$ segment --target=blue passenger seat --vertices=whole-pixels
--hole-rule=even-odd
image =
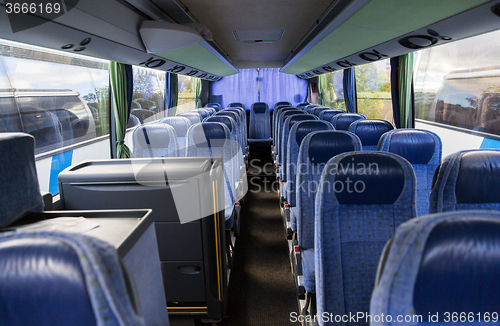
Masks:
[[[191,124],[190,120],[184,117],[180,116],[169,117],[163,118],[158,121],[160,123],[164,123],[171,126],[175,129],[178,143],[179,151],[179,156],[182,157],[186,156],[187,138],[187,132]]]
[[[396,154],[384,152],[367,151],[363,152],[341,154],[329,160],[322,173],[319,190],[316,200],[314,251],[317,310],[318,315],[325,313],[342,316],[369,312],[370,299],[374,286],[378,262],[385,244],[394,234],[397,227],[409,219],[416,216],[415,203],[415,175],[410,163]],[[309,254],[304,260],[307,271],[312,258]],[[366,319],[360,319],[355,325],[370,325]],[[320,321],[319,325],[333,325],[336,323]]]
[[[328,110],[322,110],[319,115],[319,118],[326,121],[331,122],[334,116],[339,115],[337,114],[342,114],[346,113],[346,111],[339,109],[330,109]]]
[[[354,121],[362,119],[366,119],[367,118],[363,115],[355,113],[342,113],[344,114],[339,114],[334,116],[331,121],[332,124],[336,130],[343,130],[348,131],[350,126]]]
[[[130,115],[128,119],[127,128],[131,128],[137,126],[141,124],[140,120],[134,115]]]
[[[189,111],[184,113],[182,113],[175,116],[179,116],[187,118],[191,123],[191,125],[193,125],[202,121],[202,117],[200,113],[193,111]]]
[[[385,120],[373,119],[368,119],[366,120],[358,120],[353,122],[349,127],[349,131],[355,134],[359,137],[361,141],[363,146],[363,150],[375,150],[382,135],[387,132],[394,129],[391,123]]]
[[[398,228],[393,240],[388,244],[380,261],[376,287],[371,298],[370,315],[413,316],[422,316],[421,321],[413,320],[406,325],[426,324],[431,325],[484,325],[492,323],[492,311],[498,312],[500,304],[500,284],[498,280],[498,267],[500,263],[498,252],[500,245],[500,215],[499,211],[472,210],[468,211],[455,211],[429,215],[406,222]],[[376,325],[391,325],[395,323],[380,322]],[[431,321],[428,316],[435,316]],[[458,323],[451,323],[455,319]],[[484,320],[489,319],[489,323]]]
[[[429,131],[416,129],[399,129],[387,132],[381,138],[377,147],[377,150],[394,153],[400,155],[411,163],[414,169],[417,178],[416,191],[416,202],[418,215],[427,215],[429,212],[430,193],[435,172],[441,162],[442,152],[442,148],[441,139],[434,133]]]
[[[155,123],[153,124],[142,125],[134,129],[132,137],[133,141],[133,155],[138,158],[147,157],[179,157],[179,148],[175,130],[172,126],[162,123]]]
[[[250,146],[268,146],[272,143],[271,138],[270,113],[268,104],[263,102],[257,102],[252,104],[250,112],[249,138],[248,141]]]
[[[477,150],[471,150],[461,151],[446,157],[441,165],[434,185],[430,195],[430,204],[429,213],[475,209],[500,210],[500,150],[488,149],[479,149]]]
[[[205,105],[205,107],[214,108],[217,112],[221,110],[222,110],[222,108],[221,104],[217,103],[209,103]]]

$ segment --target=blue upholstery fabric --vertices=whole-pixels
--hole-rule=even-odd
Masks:
[[[291,128],[287,146],[288,150],[287,162],[289,162],[286,166],[287,184],[286,182],[285,192],[288,204],[292,207],[296,206],[296,186],[297,164],[300,146],[305,136],[314,131],[327,130],[333,130],[333,126],[329,122],[323,121],[298,121]]]
[[[303,109],[308,105],[310,104],[306,102],[305,103],[301,103],[296,106],[296,107],[300,109]]]
[[[250,112],[250,122],[249,139],[268,139],[271,137],[270,124],[270,114],[269,107],[267,103],[261,102],[253,103]]]
[[[436,134],[426,130],[410,129],[399,129],[387,132],[381,138],[377,150],[392,152],[401,156],[408,160],[412,165],[415,171],[417,179],[416,191],[417,193],[416,202],[418,215],[425,215],[429,213],[429,201],[433,178],[437,167],[441,163],[442,153],[442,148],[441,139]]]
[[[317,107],[312,110],[312,114],[313,114],[318,117],[319,117],[320,113],[327,110],[331,110],[333,108],[327,107]]]
[[[142,125],[134,129],[132,137],[133,141],[133,151],[134,157],[179,157],[179,148],[175,130],[172,126],[162,123],[156,123],[152,124]]]
[[[214,108],[217,112],[221,110],[222,110],[222,106],[218,103],[209,103],[204,106],[207,107]]]
[[[183,157],[186,155],[187,139],[187,132],[191,124],[190,120],[184,117],[180,116],[176,116],[172,117],[161,118],[158,122],[167,124],[173,127],[175,130],[177,138],[179,150],[179,156]]]
[[[237,107],[233,107],[235,108],[228,108],[224,110],[226,111],[238,113],[240,121],[240,125],[238,129],[238,131],[240,135],[241,144],[240,145],[242,149],[242,153],[246,153],[246,147],[248,142],[247,137],[248,133],[247,128],[247,119],[246,112],[243,108]]]
[[[195,112],[200,114],[202,120],[210,116],[210,111],[203,109],[204,108],[200,108],[192,111],[189,112]]]
[[[246,109],[244,104],[239,102],[231,102],[233,103],[229,103],[227,107],[240,107],[244,109]]]
[[[384,245],[394,233],[397,227],[408,219],[416,216],[415,205],[415,175],[409,162],[395,154],[383,152],[368,151],[362,152],[341,154],[329,160],[323,171],[320,182],[320,188],[316,197],[315,234],[314,240],[315,256],[315,272],[317,309],[319,316],[325,312],[335,315],[345,315],[369,312],[370,298],[374,285],[377,264]],[[368,325],[368,321],[364,320],[346,325]],[[380,196],[380,192],[392,193],[389,200]],[[395,194],[393,188],[394,183],[402,185]],[[348,194],[354,195],[359,204],[353,203]],[[384,198],[380,204],[374,203],[374,198]],[[320,325],[333,325],[333,323],[324,323],[320,320]],[[349,192],[348,176],[352,187]],[[387,177],[392,182],[386,182]]]
[[[285,101],[280,101],[275,103],[274,108],[275,110],[280,107],[287,106],[292,106],[291,102]]]
[[[306,106],[305,105],[304,111],[309,114],[312,114],[312,112],[316,107],[320,107],[320,105],[316,104],[310,104]]]
[[[281,154],[282,154],[280,163],[283,167],[281,175],[281,179],[283,182],[287,182],[287,167],[289,162],[288,160],[288,152],[289,148],[288,146],[288,142],[290,131],[294,124],[300,121],[304,121],[319,120],[316,116],[308,114],[299,114],[297,115],[293,115],[287,118],[285,121],[283,128],[281,144]]]
[[[199,113],[190,111],[188,112],[179,114],[178,116],[184,117],[190,120],[191,124],[192,125],[198,123],[202,121],[202,117]]]
[[[0,174],[2,179],[0,183],[0,206],[2,210],[0,221],[0,227],[4,227],[23,217],[27,212],[39,212],[43,210],[43,204],[38,181],[34,157],[35,153],[34,137],[30,135],[22,133],[5,133],[0,133]]]
[[[304,249],[301,253],[302,265],[302,273],[304,281],[304,287],[307,291],[311,293],[315,293],[315,261],[314,263],[315,255],[314,248]]]
[[[296,108],[290,107],[281,107],[279,108],[274,110],[273,115],[272,131],[273,137],[273,145],[276,146],[277,146],[278,141],[277,137],[279,136],[277,134],[278,132],[277,128],[278,124],[280,115],[284,112],[292,110],[297,110]]]
[[[296,191],[296,199],[297,215],[291,216],[292,230],[297,231],[297,235],[298,243],[301,249],[307,249],[314,248],[314,231],[315,197],[319,188],[320,178],[324,168],[329,159],[344,152],[357,151],[361,150],[361,144],[359,138],[354,134],[344,131],[339,131],[329,130],[327,131],[317,131],[309,133],[302,141],[299,151],[297,162]]]
[[[397,230],[382,271],[379,282],[372,295],[369,314],[390,316],[422,314],[425,325],[429,314],[439,313],[440,323],[428,323],[433,325],[456,324],[443,322],[444,312],[456,312],[459,317],[461,313],[483,313],[496,310],[500,303],[500,292],[498,278],[500,227],[500,212],[467,210],[429,215],[405,222]],[[372,325],[391,325],[386,322],[377,322]],[[409,322],[404,325],[416,325],[416,322]],[[476,325],[480,325],[475,314]]]
[[[203,109],[207,111],[210,114],[208,115],[212,115],[216,113],[218,111],[215,108],[211,107],[206,107],[206,105]]]
[[[83,235],[74,233],[38,231],[19,231],[0,234],[0,269],[3,271],[0,276],[0,311],[3,325],[117,325],[145,325],[143,318],[136,312],[129,296],[121,265],[115,248],[107,242]]]
[[[432,189],[430,196],[430,213],[472,209],[477,209],[500,210],[500,197],[498,189],[500,180],[500,150],[468,150],[459,152],[446,157],[441,165],[437,178],[436,183]]]
[[[323,120],[330,122],[332,121],[333,117],[339,114],[343,114],[347,112],[346,111],[339,109],[334,109],[330,110],[324,110],[320,112],[319,117],[322,121]]]
[[[281,152],[281,148],[284,129],[284,124],[287,117],[297,114],[304,114],[303,110],[299,110],[295,109],[297,110],[287,110],[283,112],[282,111],[278,117],[278,123],[276,127],[276,141],[275,148],[277,148],[277,155],[276,159],[279,165],[280,164],[281,164],[282,159]]]
[[[233,119],[236,124],[236,130],[238,138],[238,142],[242,147],[245,140],[242,124],[243,125],[239,111],[234,111],[225,109],[223,110],[216,113],[216,116],[227,116]]]
[[[224,188],[226,226],[232,226],[232,220],[231,218],[235,203],[235,189],[236,183],[234,169],[232,148],[230,140],[230,132],[228,128],[225,124],[217,122],[203,122],[191,126],[188,132],[188,141],[187,156],[206,157],[222,157],[224,164],[224,177],[226,185]]]
[[[337,130],[349,130],[349,127],[354,121],[362,119],[366,119],[367,118],[363,115],[355,113],[346,113],[342,114],[339,114],[334,116],[331,121],[333,126]]]
[[[368,119],[366,120],[358,120],[353,122],[349,127],[349,131],[355,134],[359,137],[361,141],[363,146],[363,150],[375,150],[381,137],[384,133],[394,129],[391,123],[385,120],[373,119]]]

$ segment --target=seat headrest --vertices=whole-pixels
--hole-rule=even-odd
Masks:
[[[308,114],[298,114],[290,117],[288,128],[290,130],[296,122],[303,121],[311,120],[315,120],[317,119],[313,116]]]
[[[332,125],[325,121],[313,120],[314,121],[308,121],[300,122],[299,121],[296,133],[296,141],[298,145],[300,145],[307,134],[314,131],[328,130],[332,129]]]
[[[219,103],[209,103],[205,105],[205,107],[209,107],[213,108],[217,111],[219,111],[223,108],[222,107]]]
[[[188,113],[184,113],[177,115],[183,117],[184,117],[190,120],[191,124],[193,124],[198,123],[202,121],[202,115],[196,112],[186,112]]]
[[[466,218],[442,221],[433,228],[427,239],[421,260],[414,288],[413,302],[416,313],[424,315],[439,313],[439,317],[443,318],[445,312],[467,313],[472,312],[476,313],[483,312],[497,311],[500,304],[500,284],[498,280],[498,267],[500,263],[500,219],[479,216],[473,220]]]
[[[269,109],[267,103],[261,102],[257,102],[253,104],[252,105],[252,111],[254,111],[254,113],[260,114],[265,113]]]
[[[0,187],[0,206],[2,210],[0,221],[0,227],[4,227],[14,222],[22,217],[29,212],[39,212],[43,210],[43,204],[39,186],[35,164],[35,150],[34,137],[28,134],[20,133],[9,133],[5,132],[0,134],[0,174],[1,178]]]
[[[375,120],[370,119],[368,120],[358,120],[353,122],[350,126],[349,131],[355,133],[360,139],[364,147],[365,146],[375,146],[379,143],[380,138],[384,133],[394,129],[391,123],[387,121],[383,120]]]
[[[286,118],[292,115],[297,114],[304,114],[304,112],[300,110],[294,109],[290,110],[286,110],[285,112],[283,112],[281,116],[283,120],[283,123],[286,119]]]
[[[229,132],[227,128],[224,124],[217,122],[204,122],[190,127],[193,128],[192,133],[192,137],[194,144],[198,147],[223,147],[226,143],[228,132]]]
[[[239,102],[234,102],[232,103],[231,103],[227,106],[230,107],[238,107],[245,108],[244,104],[243,104]]]
[[[324,110],[320,112],[320,118],[323,120],[328,121],[330,122],[333,118],[335,116],[339,114],[343,114],[347,112],[346,111],[339,109],[335,109],[331,110]]]
[[[231,117],[227,116],[219,115],[220,116],[215,116],[209,117],[204,120],[204,122],[217,122],[224,123],[228,128],[231,133],[233,130],[233,123],[235,123],[233,119]]]
[[[412,164],[427,164],[435,153],[436,145],[434,138],[427,132],[419,130],[398,130],[393,132],[391,136],[389,148],[389,152],[397,154],[403,157]]]
[[[203,119],[209,116],[211,114],[208,111],[202,108],[199,108],[194,111],[195,113],[199,113],[200,114],[202,119]]]
[[[333,157],[339,154],[352,151],[359,150],[360,144],[359,138],[353,134],[346,132],[340,132],[332,130],[333,131],[326,131],[318,132],[311,136],[309,144],[309,161],[313,164],[324,164]]]
[[[238,121],[238,114],[236,112],[225,110],[223,110],[216,113],[216,116],[227,116],[233,119],[235,122]]]
[[[362,119],[366,119],[366,117],[360,114],[352,113],[345,113],[337,115],[332,119],[332,124],[333,124],[336,130],[349,130],[349,127],[354,121]]]
[[[187,118],[179,116],[174,116],[176,117],[170,117],[164,118],[159,120],[160,123],[164,123],[169,125],[173,127],[175,129],[177,137],[185,137],[189,128],[191,124],[191,122]]]
[[[134,142],[134,145],[139,145],[142,149],[151,148],[168,148],[170,141],[170,132],[172,132],[173,127],[166,124],[160,123],[156,123],[154,124],[142,125],[138,127],[134,130],[133,137],[136,142]]]
[[[80,262],[75,250],[68,245],[55,239],[37,238],[29,239],[15,239],[0,243],[0,269],[3,271],[0,276],[0,297],[3,301],[2,306],[9,307],[9,313],[2,316],[3,321],[6,325],[21,324],[28,324],[30,320],[38,320],[41,325],[96,325],[96,320]],[[26,313],[30,317],[25,317]]]
[[[339,204],[346,205],[393,204],[397,201],[404,189],[405,181],[405,170],[399,161],[392,155],[386,155],[389,153],[377,152],[360,152],[346,154],[338,163],[328,167],[328,173],[336,176],[333,184],[329,185],[336,194]]]
[[[455,194],[457,203],[500,203],[500,192],[498,188],[500,184],[500,152],[484,150],[485,151],[473,151],[464,153],[461,157],[455,189]]]

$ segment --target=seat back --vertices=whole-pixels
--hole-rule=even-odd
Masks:
[[[205,107],[212,108],[214,108],[217,112],[222,110],[222,108],[221,104],[217,103],[209,103],[205,105]]]
[[[292,104],[290,102],[286,101],[280,101],[275,103],[274,108],[275,110],[280,107],[285,106],[292,106]]]
[[[232,108],[226,108],[225,111],[238,113],[237,114],[239,115],[240,123],[240,127],[238,131],[240,134],[242,151],[245,153],[247,144],[247,137],[248,133],[247,129],[248,125],[247,121],[246,112],[243,108],[239,107],[234,107]]]
[[[19,231],[0,234],[0,267],[2,271],[0,279],[0,310],[2,317],[2,325],[38,325],[45,326],[82,325],[101,325],[104,319],[108,325],[145,325],[144,319],[140,315],[136,299],[129,296],[130,290],[123,272],[123,268],[115,248],[110,244],[99,239],[75,233],[39,231]]]
[[[191,123],[191,125],[201,122],[203,120],[201,114],[197,112],[193,111],[189,111],[189,112],[182,113],[175,116],[179,116],[187,118]]]
[[[317,107],[311,110],[312,111],[311,113],[318,117],[319,117],[320,113],[323,111],[327,110],[331,110],[333,108],[327,107]]]
[[[475,209],[500,210],[500,194],[497,187],[500,183],[500,150],[491,149],[485,150],[478,150],[468,150],[455,153],[445,158],[439,169],[436,182],[432,188],[430,195],[430,204],[429,213]]]
[[[418,215],[427,215],[429,212],[429,201],[432,183],[436,169],[441,162],[442,152],[442,147],[441,140],[436,134],[426,130],[410,129],[399,129],[387,132],[381,138],[377,150],[394,153],[400,155],[411,163],[414,169],[417,179],[416,197],[417,211]]]
[[[310,133],[304,137],[300,146],[297,164],[296,193],[297,220],[292,220],[292,230],[297,231],[297,238],[302,249],[307,249],[314,248],[314,230],[315,202],[316,195],[319,188],[321,175],[326,164],[330,159],[342,153],[361,150],[361,142],[357,136],[349,132],[329,130],[330,131],[319,131]]]
[[[278,121],[276,127],[276,137],[275,150],[277,147],[278,155],[277,159],[279,159],[280,149],[284,123],[286,118],[292,115],[297,114],[304,114],[305,112],[301,110],[295,109],[292,110],[282,109],[278,116],[277,117]]]
[[[280,143],[280,157],[279,164],[283,166],[283,168],[280,172],[280,177],[283,182],[287,182],[287,167],[288,163],[287,158],[289,148],[288,147],[288,141],[290,133],[291,127],[297,122],[302,121],[319,120],[316,116],[309,114],[295,114],[297,115],[292,115],[287,118],[284,123],[281,142]]]
[[[332,121],[333,117],[339,114],[347,113],[346,112],[346,111],[339,109],[331,109],[327,110],[324,110],[320,111],[319,116],[320,119],[323,120],[330,122]]]
[[[130,113],[135,116],[140,120],[141,124],[148,122],[150,122],[146,120],[154,115],[154,112],[150,111],[147,109],[132,109]]]
[[[492,211],[456,211],[429,215],[408,221],[398,228],[388,251],[387,259],[379,265],[380,278],[371,298],[370,315],[419,315],[423,317],[420,323],[444,322],[448,311],[455,316],[468,316],[472,313],[477,324],[478,316],[491,315],[490,311],[495,311],[500,304],[500,287],[497,281],[500,258],[497,249],[500,245],[500,213]],[[461,324],[472,324],[470,319],[462,320]],[[436,315],[440,317],[429,322],[428,317]],[[382,326],[390,323],[377,323]]]
[[[35,140],[33,136],[23,133],[16,133],[4,132],[0,134],[0,174],[2,178],[0,189],[0,206],[2,210],[0,221],[0,227],[4,227],[9,225],[21,218],[28,212],[39,212],[43,210],[43,204],[39,186],[35,162]]]
[[[190,120],[185,117],[179,116],[169,117],[163,118],[158,121],[160,123],[164,123],[173,127],[176,133],[178,143],[179,151],[179,156],[182,157],[186,156],[187,138],[187,132],[191,124]]]
[[[132,136],[133,142],[133,155],[138,158],[145,157],[179,157],[179,148],[175,130],[172,126],[162,123],[155,123],[153,124],[142,125],[134,129]]]
[[[244,142],[244,138],[243,131],[242,123],[243,124],[239,113],[229,110],[225,109],[216,113],[216,116],[227,116],[231,118],[235,121],[237,129],[238,142],[239,142],[241,147]]]
[[[367,118],[363,115],[355,113],[342,113],[344,114],[339,114],[334,116],[331,121],[333,126],[337,130],[349,130],[349,128],[350,124],[357,120],[363,119]]]
[[[130,115],[128,119],[127,128],[135,127],[136,126],[141,124],[140,120],[134,115]]]
[[[200,114],[202,120],[210,116],[210,114],[211,110],[207,110],[203,108],[199,108],[197,109],[189,112],[195,112]]]
[[[355,134],[359,137],[361,141],[363,146],[363,150],[375,150],[381,137],[384,133],[394,129],[391,123],[385,120],[373,119],[367,119],[365,120],[357,120],[352,123],[349,128],[349,131]]]
[[[250,112],[250,122],[249,139],[268,139],[271,137],[270,124],[270,113],[268,104],[263,102],[257,102],[252,104]]]
[[[273,145],[277,146],[276,145],[277,131],[277,127],[280,114],[283,112],[291,110],[297,110],[296,108],[287,106],[283,106],[285,107],[280,107],[276,109],[273,111],[272,124],[272,129]]]
[[[363,152],[341,154],[329,160],[324,169],[320,181],[320,186],[316,199],[315,232],[314,245],[315,251],[317,312],[320,316],[325,312],[335,315],[355,315],[359,312],[365,313],[369,311],[370,299],[376,275],[376,267],[384,245],[394,234],[397,227],[408,219],[416,216],[415,205],[415,177],[411,164],[396,154],[384,152],[367,151]],[[361,319],[354,325],[369,325],[369,320]]]
[[[295,208],[296,204],[296,187],[297,163],[300,146],[306,135],[314,131],[329,130],[333,130],[333,126],[329,122],[317,120],[307,121],[298,121],[291,128],[288,140],[288,152],[286,170],[287,183],[285,189],[285,196],[289,205]]]
[[[230,103],[226,106],[229,107],[240,107],[244,109],[246,109],[244,104],[240,102],[233,102],[231,103]]]
[[[300,109],[303,109],[308,105],[310,104],[306,102],[305,103],[301,103],[296,106],[296,107]]]
[[[306,106],[305,105],[304,109],[308,114],[312,114],[312,109],[313,111],[316,107],[320,107],[320,105],[316,104],[310,104]]]
[[[188,141],[187,156],[204,157],[214,157],[221,156],[224,163],[225,197],[225,209],[231,209],[235,203],[235,187],[236,181],[234,177],[234,167],[232,158],[233,156],[230,138],[230,132],[228,128],[224,123],[216,122],[203,122],[191,126],[188,131]]]

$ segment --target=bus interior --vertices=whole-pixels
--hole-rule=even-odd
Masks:
[[[500,201],[500,0],[319,0],[313,1],[175,0],[0,0],[0,325],[219,325],[223,326],[284,325],[349,325],[486,324],[499,322]]]

